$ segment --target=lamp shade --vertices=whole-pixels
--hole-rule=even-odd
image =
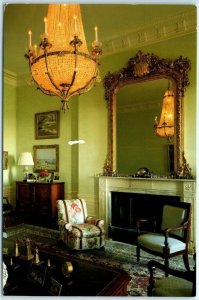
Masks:
[[[18,164],[18,165],[25,166],[29,166],[34,165],[34,160],[33,162],[32,154],[29,152],[22,152],[19,157]]]

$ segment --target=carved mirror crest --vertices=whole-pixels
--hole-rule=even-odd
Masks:
[[[190,61],[186,58],[180,57],[174,60],[165,59],[153,54],[144,54],[139,50],[136,55],[130,59],[125,67],[113,73],[108,72],[104,79],[105,97],[108,103],[108,119],[109,123],[108,142],[108,151],[107,160],[104,168],[107,174],[110,175],[117,169],[117,146],[116,141],[117,137],[116,126],[116,118],[117,110],[116,105],[118,93],[120,89],[129,85],[142,83],[142,85],[153,80],[165,79],[171,81],[173,86],[175,95],[175,132],[173,140],[174,146],[174,168],[175,174],[180,169],[184,160],[183,147],[183,100],[185,88],[189,83],[188,78],[188,72],[190,68]]]

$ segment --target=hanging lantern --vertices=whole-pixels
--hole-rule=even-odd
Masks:
[[[169,138],[174,136],[174,92],[168,88],[168,89],[165,93],[163,99],[162,110],[160,120],[158,124],[157,117],[155,117],[155,125],[154,123],[155,134],[161,137],[166,138],[168,137]]]

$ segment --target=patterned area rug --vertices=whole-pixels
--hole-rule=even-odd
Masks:
[[[59,231],[25,224],[22,224],[17,226],[8,228],[7,231],[8,238],[14,240],[18,240],[20,244],[24,244],[27,237],[30,239],[32,248],[37,247],[42,250],[53,253],[63,255],[63,256],[68,255],[82,259],[87,260],[101,264],[122,269],[129,273],[132,278],[128,285],[128,296],[147,296],[147,290],[149,274],[147,267],[147,262],[151,259],[155,259],[163,263],[162,259],[150,255],[143,251],[141,253],[140,263],[137,263],[136,256],[136,246],[120,242],[109,240],[105,240],[105,250],[103,251],[99,250],[75,251],[68,250],[64,244],[59,239]],[[170,266],[175,269],[184,270],[184,266],[182,257],[178,257],[170,259]],[[157,270],[156,277],[161,277],[165,275]],[[190,266],[192,267],[194,263],[191,255],[190,258]]]

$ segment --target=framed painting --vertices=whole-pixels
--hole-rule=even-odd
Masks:
[[[3,151],[3,170],[7,170],[8,168],[8,151]]]
[[[35,116],[35,139],[47,139],[58,138],[59,136],[60,116],[60,115],[59,111],[49,111],[51,112],[36,113]]]
[[[46,170],[50,172],[58,172],[59,170],[59,145],[36,145],[34,146],[33,147],[33,154],[34,166],[34,170],[35,172],[39,172],[43,170]]]
[[[34,282],[40,285],[41,286],[43,286],[45,281],[47,268],[46,267],[44,264],[38,264],[38,265],[32,262],[28,271],[28,273],[27,277],[29,280]]]
[[[50,295],[55,296],[60,296],[62,288],[62,284],[61,284],[56,280],[52,277],[50,277],[50,284],[49,289],[48,291]]]

